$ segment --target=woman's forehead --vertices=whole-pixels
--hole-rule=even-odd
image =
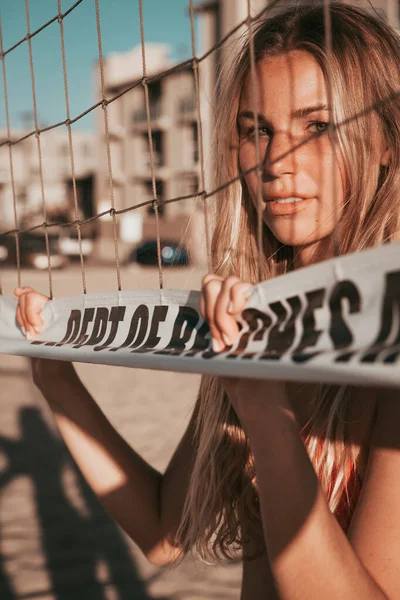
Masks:
[[[318,62],[310,53],[303,51],[295,51],[272,57],[266,57],[257,62],[255,71],[258,102],[258,111],[266,111],[278,108],[289,108],[294,111],[310,105],[319,104],[327,104],[327,89],[324,74]],[[254,86],[250,69],[246,77],[242,90],[240,102],[241,110],[245,109],[252,110],[254,106]]]

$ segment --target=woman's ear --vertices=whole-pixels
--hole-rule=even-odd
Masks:
[[[380,163],[381,166],[388,166],[391,156],[391,150],[388,148],[386,148],[386,149],[381,156]]]

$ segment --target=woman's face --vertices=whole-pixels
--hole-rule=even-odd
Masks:
[[[328,128],[329,118],[328,94],[322,69],[312,55],[304,51],[295,51],[276,57],[267,57],[256,63],[256,73],[258,93],[257,105],[260,156],[263,167],[261,177],[262,219],[278,240],[285,244],[296,247],[303,256],[303,263],[308,262],[317,243],[330,237],[341,214],[345,199],[345,179],[343,162],[336,147],[334,151]],[[242,90],[238,117],[239,137],[239,161],[241,171],[246,171],[257,164],[254,97],[251,74],[249,72]],[[245,181],[253,201],[257,206],[259,176],[255,170],[245,176]]]

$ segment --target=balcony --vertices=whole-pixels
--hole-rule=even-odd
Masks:
[[[181,98],[178,103],[177,107],[178,111],[177,115],[181,123],[191,123],[197,120],[196,104],[196,100],[194,96],[186,96],[188,97]]]
[[[153,159],[154,165],[157,169],[158,168],[163,166],[163,156],[161,152],[153,151]],[[148,156],[146,163],[146,166],[150,168],[151,164],[150,159],[150,153],[149,151]]]
[[[196,101],[195,97],[191,96],[187,97],[180,100],[179,105],[179,110],[182,115],[186,115],[195,113],[196,109]]]
[[[141,160],[136,162],[136,174],[141,177],[148,176],[150,175],[151,169],[150,154],[148,150],[140,157]],[[153,157],[154,165],[156,169],[163,167],[163,156],[161,153],[153,151]]]
[[[132,120],[134,124],[139,125],[144,125],[147,121],[147,115],[145,106],[135,110],[132,115]],[[161,101],[157,101],[153,102],[150,102],[149,108],[150,110],[150,120],[152,121],[160,119],[162,116],[162,105]]]

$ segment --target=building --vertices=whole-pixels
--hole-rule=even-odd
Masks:
[[[143,77],[141,47],[136,47],[130,52],[110,54],[104,62],[105,97],[109,99],[119,95],[136,82],[137,86],[123,94],[108,105],[107,109],[114,203],[116,210],[124,209],[154,199],[144,87],[140,82]],[[199,165],[198,138],[193,71],[189,64],[173,73],[149,83],[148,87],[153,154],[154,174],[157,200],[168,199],[196,193],[199,188]],[[140,241],[156,238],[155,214],[151,205],[118,216],[117,220],[120,251],[122,258],[126,257],[133,246]],[[160,235],[163,239],[187,242],[191,237],[192,219],[196,204],[193,199],[159,206]],[[96,119],[97,156],[96,183],[97,213],[111,208],[111,196],[103,110],[99,110]],[[146,44],[147,77],[151,79],[172,66],[168,46],[160,44]],[[98,245],[98,256],[103,260],[114,261],[113,236],[113,225],[111,217],[102,217],[100,221],[101,240]],[[99,64],[96,68],[97,97],[101,99]]]
[[[75,210],[68,135],[67,129],[56,128],[40,134],[44,196],[48,221],[73,221],[75,217]],[[11,141],[16,143],[11,146],[16,208],[19,229],[24,229],[44,221],[39,157],[37,140],[33,135],[19,142],[31,129],[26,131],[14,129],[11,133]],[[94,215],[93,186],[94,154],[93,133],[74,131],[72,135],[77,195],[79,210],[79,218],[88,218]],[[14,202],[11,176],[10,157],[7,132],[4,128],[0,130],[0,157],[0,212],[2,216],[1,232],[15,228],[14,211]]]

